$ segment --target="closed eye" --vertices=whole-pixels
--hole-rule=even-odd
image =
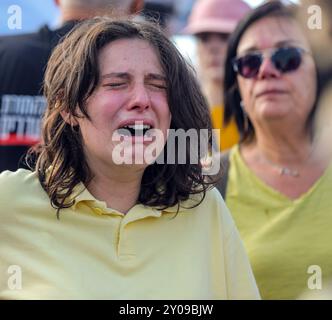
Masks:
[[[117,88],[121,87],[122,86],[126,85],[126,82],[118,82],[116,83],[108,83],[103,85],[104,87]]]
[[[167,86],[165,84],[161,83],[148,83],[148,85],[154,87],[154,88],[163,90],[167,89]]]

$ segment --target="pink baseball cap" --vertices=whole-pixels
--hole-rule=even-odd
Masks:
[[[251,9],[247,3],[241,0],[197,0],[188,19],[188,25],[183,29],[183,33],[192,34],[196,34],[204,32],[231,33],[235,28],[237,24]]]

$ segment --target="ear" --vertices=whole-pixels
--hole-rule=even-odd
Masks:
[[[60,112],[61,116],[65,122],[71,126],[71,127],[78,126],[79,124],[76,118],[71,114],[66,111],[65,112],[64,110]]]
[[[130,6],[130,14],[136,14],[143,10],[144,4],[144,0],[133,0],[131,5]]]

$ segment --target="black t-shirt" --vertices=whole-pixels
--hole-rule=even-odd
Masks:
[[[40,139],[41,118],[45,109],[46,103],[45,99],[42,95],[42,88],[44,73],[49,57],[53,49],[62,37],[71,30],[76,22],[68,22],[60,28],[55,30],[51,30],[46,26],[42,27],[39,31],[35,33],[11,36],[6,36],[0,37],[0,172],[6,170],[15,170],[20,166],[24,166],[22,160],[27,150]]]

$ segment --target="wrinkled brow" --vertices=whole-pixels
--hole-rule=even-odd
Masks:
[[[101,76],[101,79],[116,78],[126,79],[125,80],[132,78],[131,77],[130,73],[124,72],[115,72],[107,74]],[[155,80],[166,81],[166,77],[163,75],[154,73],[150,73],[145,76],[145,78],[149,80]]]

